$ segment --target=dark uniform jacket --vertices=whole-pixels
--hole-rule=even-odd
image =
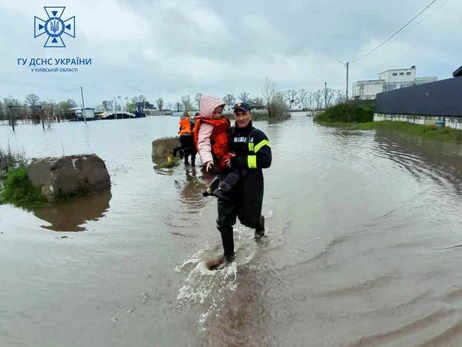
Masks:
[[[253,127],[252,121],[250,122],[246,128],[240,128],[234,125],[231,129],[231,132],[229,148],[229,152],[233,153],[237,156],[231,158],[231,169],[251,169],[247,171],[251,174],[258,176],[262,174],[262,169],[271,167],[272,154],[269,142],[266,134],[262,131]]]
[[[262,131],[253,127],[251,121],[248,126],[244,128],[233,126],[230,133],[229,152],[233,153],[237,156],[231,158],[231,171],[239,170],[241,172],[239,181],[233,187],[229,193],[231,200],[227,202],[222,200],[219,201],[219,216],[217,221],[219,225],[232,225],[236,213],[244,226],[255,227],[259,222],[261,213],[264,191],[264,181],[262,169],[271,167],[272,154],[270,145],[266,134]]]

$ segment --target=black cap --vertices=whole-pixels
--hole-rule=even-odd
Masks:
[[[238,103],[233,106],[234,112],[235,112],[239,110],[246,112],[251,110],[251,106],[249,104],[245,103]]]

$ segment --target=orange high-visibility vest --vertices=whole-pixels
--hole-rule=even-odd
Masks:
[[[197,150],[198,136],[201,123],[205,123],[213,125],[213,130],[210,139],[212,150],[213,156],[217,159],[218,163],[218,167],[220,170],[224,169],[223,161],[230,157],[228,152],[229,134],[230,122],[227,118],[215,119],[210,119],[199,116],[195,117],[194,136],[194,143]]]
[[[180,135],[188,134],[192,134],[191,128],[190,119],[189,117],[185,117],[184,119],[180,120],[179,125],[180,125],[180,129],[178,133]]]

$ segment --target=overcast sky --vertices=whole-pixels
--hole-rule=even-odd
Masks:
[[[35,93],[43,100],[59,101],[70,98],[80,103],[80,89],[73,84],[78,84],[84,87],[86,105],[95,107],[103,101],[117,95],[132,97],[143,93],[152,102],[162,96],[165,103],[178,101],[182,95],[190,94],[193,99],[196,93],[213,94],[222,97],[228,93],[236,95],[246,90],[254,97],[259,95],[266,76],[281,90],[304,88],[314,92],[334,77],[343,66],[337,61],[352,61],[377,46],[424,8],[431,0],[394,0],[382,1],[360,0],[291,0],[285,1],[263,0],[77,0],[61,0],[54,3],[38,0],[0,0],[0,98],[11,96],[23,100],[29,93]],[[460,18],[462,11],[462,0],[438,0],[434,5],[385,47],[350,67],[350,96],[352,83],[359,79],[376,79],[378,73],[390,68],[417,67],[417,76],[436,76],[440,79],[450,78],[452,72],[462,64]],[[76,39],[63,35],[67,48],[44,48],[46,34],[34,39],[34,16],[47,19],[43,6],[67,6],[62,19],[76,16]],[[31,66],[17,66],[17,58],[75,58],[92,58],[92,66],[80,66],[77,73],[43,73],[31,72]],[[345,70],[328,86],[335,89],[345,89]],[[412,31],[406,31],[424,18]]]

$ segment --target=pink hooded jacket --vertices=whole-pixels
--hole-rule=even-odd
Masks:
[[[204,123],[201,123],[198,132],[198,142],[197,146],[200,157],[203,164],[207,163],[209,161],[213,161],[212,151],[210,139],[213,129],[213,125]],[[221,106],[226,105],[224,101],[216,97],[208,95],[202,95],[200,101],[200,112],[202,117],[212,119],[213,113],[215,108]]]

